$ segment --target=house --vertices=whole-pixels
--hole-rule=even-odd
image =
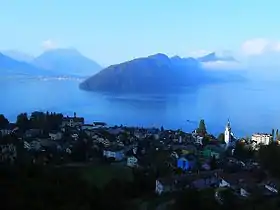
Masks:
[[[7,124],[9,125],[4,128],[2,128],[1,127],[0,132],[2,136],[8,135],[17,130],[18,130],[18,127],[15,125],[17,124],[11,123],[9,124]]]
[[[138,158],[136,156],[132,155],[128,157],[127,160],[127,166],[132,167],[137,167],[138,165]]]
[[[4,136],[9,135],[12,131],[10,129],[4,128],[0,130],[1,135]]]
[[[50,131],[49,136],[52,140],[61,140],[63,136],[64,135],[60,132],[51,132]]]
[[[62,121],[62,127],[67,127],[65,126],[72,127],[82,127],[80,126],[84,125],[84,118],[80,117],[78,117],[77,118],[76,113],[74,113],[74,117],[68,117],[68,116],[63,118]]]
[[[211,170],[211,166],[207,163],[203,163],[201,166],[202,169],[205,170]]]
[[[16,160],[17,156],[17,149],[15,145],[11,143],[6,143],[8,144],[1,144],[0,147],[0,162],[7,162],[12,163]]]
[[[179,175],[168,177],[160,178],[156,180],[155,193],[159,195],[160,195],[166,192],[172,192],[185,189],[191,187],[198,189],[205,189],[213,186],[218,184],[219,180],[217,175],[222,171],[218,170],[214,170],[216,171],[204,172],[199,173],[201,174],[191,174]]]
[[[177,160],[177,167],[182,169],[183,170],[190,170],[194,168],[195,164],[195,160],[194,156],[190,155],[185,155],[181,157]]]
[[[111,143],[108,139],[101,137],[97,135],[96,135],[92,137],[93,139],[97,141],[97,142],[102,144],[106,147],[108,147],[112,144]]]
[[[278,193],[280,188],[280,184],[278,180],[275,180],[271,179],[266,181],[265,180],[264,186],[266,189],[273,193],[279,194]]]
[[[42,147],[41,143],[37,140],[32,140],[34,141],[28,142],[25,143],[26,149],[31,150],[39,151],[43,148]]]
[[[164,179],[157,179],[156,182],[155,193],[159,195],[163,194],[163,193],[172,191],[176,189],[174,185],[176,181],[171,178],[167,179],[167,178]]]
[[[203,137],[198,135],[195,130],[191,135],[193,140],[193,143],[199,145],[203,145]]]
[[[32,138],[40,136],[43,132],[43,130],[39,129],[30,129],[25,132],[25,137],[28,138]]]
[[[272,135],[271,134],[261,133],[255,133],[257,134],[253,134],[251,138],[251,141],[256,145],[267,145],[271,142],[272,138]]]
[[[193,135],[193,143],[197,145],[203,145],[203,139],[204,137],[197,135]]]
[[[79,138],[79,135],[76,133],[72,133],[71,135],[72,139],[74,139],[76,142]]]
[[[23,147],[28,150],[32,149],[31,148],[31,146],[29,142],[25,141],[24,140],[24,144]]]
[[[239,172],[237,173],[230,174],[228,173],[222,173],[220,176],[220,180],[219,187],[225,187],[233,189],[237,194],[243,197],[247,197],[251,195],[251,193],[255,191],[259,188],[259,184],[258,180],[255,179],[252,173],[248,172]]]
[[[187,158],[183,157],[182,157],[178,159],[177,162],[177,167],[182,169],[183,170],[188,170],[190,168],[189,164],[189,160]]]
[[[123,160],[125,155],[124,154],[124,148],[122,147],[114,146],[110,146],[112,147],[105,148],[103,151],[103,156],[107,158],[113,158],[117,161]]]

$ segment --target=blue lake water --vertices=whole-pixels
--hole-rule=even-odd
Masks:
[[[228,118],[231,120],[233,131],[237,136],[249,135],[254,132],[270,132],[272,128],[280,127],[280,100],[278,96],[278,92],[280,85],[278,81],[271,82],[257,81],[251,81],[244,83],[234,83],[210,85],[204,86],[197,89],[187,89],[182,93],[176,95],[162,96],[128,96],[106,95],[82,91],[78,87],[79,81],[59,80],[17,79],[0,79],[0,94],[1,98],[0,107],[0,113],[4,114],[11,120],[15,120],[18,113],[25,112],[31,112],[36,110],[61,112],[65,114],[72,115],[74,111],[79,115],[85,117],[87,122],[98,121],[104,121],[110,124],[134,125],[148,127],[154,126],[159,127],[162,125],[167,128],[182,128],[183,130],[190,131],[196,127],[200,119],[204,118],[208,129],[212,133],[217,134],[223,131]]]

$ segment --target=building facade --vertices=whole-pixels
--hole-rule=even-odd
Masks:
[[[272,138],[272,135],[271,134],[261,133],[256,133],[258,134],[253,134],[251,138],[251,141],[258,145],[262,144],[263,145],[267,145],[271,142]]]

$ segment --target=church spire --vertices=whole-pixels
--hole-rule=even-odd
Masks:
[[[227,127],[230,128],[230,121],[228,117]]]

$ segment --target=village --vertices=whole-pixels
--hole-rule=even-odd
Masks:
[[[0,141],[0,160],[2,164],[24,164],[64,166],[77,166],[103,164],[141,170],[152,170],[156,172],[156,178],[154,182],[154,193],[160,197],[167,193],[179,191],[189,188],[194,188],[198,190],[215,189],[215,198],[218,202],[223,203],[222,192],[229,189],[237,198],[246,199],[258,192],[265,197],[273,199],[278,193],[280,182],[267,171],[263,169],[259,160],[256,156],[261,147],[272,144],[277,147],[278,141],[273,134],[256,133],[249,139],[236,139],[233,134],[230,122],[225,123],[225,130],[217,137],[207,133],[205,122],[201,120],[197,129],[190,133],[186,133],[180,130],[167,130],[163,128],[143,128],[120,126],[110,127],[102,122],[95,122],[91,124],[85,124],[84,118],[80,117],[75,113],[71,117],[53,113],[34,112],[29,119],[26,114],[19,115],[16,123],[9,123],[2,119],[0,125],[1,136]],[[48,119],[53,122],[47,124],[43,119]]]

